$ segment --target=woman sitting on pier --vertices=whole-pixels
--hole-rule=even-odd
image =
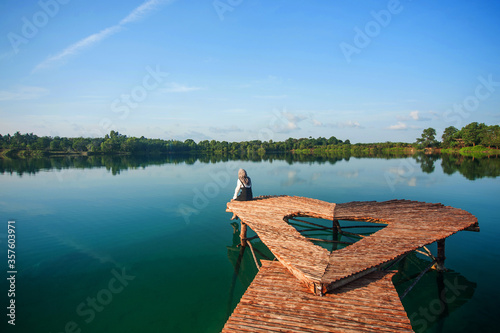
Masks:
[[[251,179],[247,175],[246,171],[243,169],[239,169],[238,173],[238,177],[237,184],[233,198],[233,200],[242,201],[246,201],[251,200],[253,199],[252,186]],[[233,214],[231,220],[233,220],[237,218],[237,216]]]
[[[239,169],[238,173],[238,177],[237,184],[233,198],[234,200],[241,201],[245,201],[252,200],[253,198],[251,179],[247,176],[247,172],[243,169]],[[237,193],[240,192],[239,194]]]

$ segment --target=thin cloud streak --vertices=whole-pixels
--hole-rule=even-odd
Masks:
[[[167,1],[163,0],[149,0],[133,10],[131,13],[119,22],[119,25],[124,25],[128,23],[134,22],[141,19],[145,16],[150,12],[156,10],[159,6],[165,2]],[[167,2],[171,2],[173,1],[169,1]]]
[[[58,54],[54,56],[50,57],[41,63],[36,66],[32,72],[35,72],[41,69],[49,67],[54,64],[60,62],[69,56],[76,54],[82,50],[120,31],[123,28],[119,25],[114,25],[116,26],[109,27],[97,33],[91,35],[71,45]]]
[[[148,0],[133,10],[117,24],[104,29],[97,33],[95,33],[71,45],[56,55],[48,58],[39,64],[33,69],[32,73],[44,68],[46,68],[63,61],[65,58],[78,53],[94,44],[99,42],[104,39],[123,30],[124,25],[140,20],[149,13],[155,10],[157,10],[160,5],[167,2],[172,2],[175,0]]]

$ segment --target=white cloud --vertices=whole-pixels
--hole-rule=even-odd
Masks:
[[[415,110],[417,111],[411,111],[410,114],[410,118],[417,121],[429,121],[433,119],[430,117],[422,116],[420,112],[421,111]],[[435,113],[431,111],[426,113],[430,114],[431,116],[435,116]]]
[[[411,111],[409,115],[411,119],[412,118],[414,120],[419,120],[419,111],[417,110],[415,111]]]
[[[315,119],[312,119],[313,125],[319,127],[320,127],[324,124],[323,123]]]
[[[173,82],[167,84],[167,88],[163,89],[164,92],[173,93],[181,93],[195,91],[203,89],[204,88],[200,87],[190,86]]]
[[[289,112],[285,111],[281,112],[281,115],[287,119],[287,123],[284,129],[287,131],[298,129],[299,129],[298,123],[302,121],[307,118],[305,116],[293,114]]]
[[[147,14],[157,9],[159,5],[165,2],[164,0],[148,0],[133,10],[117,24],[106,28],[97,33],[92,34],[69,46],[59,53],[44,60],[33,69],[33,72],[53,65],[59,63],[68,57],[76,54],[80,52],[84,49],[122,30],[124,25],[138,20],[142,18]]]
[[[413,110],[415,111],[410,111],[408,115],[402,116],[396,116],[397,119],[402,122],[403,121],[428,121],[432,119],[429,117],[422,116],[422,113],[418,110]],[[432,112],[427,112],[433,116],[434,116],[434,113]]]
[[[408,128],[408,127],[405,123],[401,122],[399,122],[395,125],[392,125],[388,127],[388,129],[393,130],[404,130]]]
[[[287,133],[291,131],[300,129],[298,124],[308,118],[306,116],[294,114],[285,110],[286,111],[278,111],[274,110],[273,125],[269,127],[273,132],[278,133]]]
[[[0,101],[9,101],[30,100],[37,99],[43,96],[48,94],[48,90],[44,88],[31,86],[20,86],[10,91],[6,90],[0,91]]]
[[[286,126],[285,130],[289,130],[288,131],[297,129],[299,128],[297,124],[292,122],[288,122],[288,124]]]
[[[339,128],[360,128],[361,126],[358,121],[354,121],[348,120],[350,121],[336,123]]]
[[[287,111],[282,111],[281,114],[283,116],[289,121],[294,123],[299,122],[307,118],[306,117],[306,116],[301,115],[297,115]]]

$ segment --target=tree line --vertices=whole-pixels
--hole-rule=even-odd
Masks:
[[[257,154],[261,155],[274,152],[323,153],[338,151],[361,153],[371,153],[397,151],[401,152],[409,149],[440,148],[448,149],[479,146],[500,148],[500,125],[489,126],[482,123],[473,122],[459,130],[453,126],[446,128],[442,136],[442,141],[436,140],[436,131],[432,128],[424,129],[421,137],[416,139],[415,143],[394,142],[374,143],[363,143],[351,144],[349,139],[344,141],[332,136],[328,139],[323,137],[315,138],[289,138],[284,141],[265,141],[257,140],[234,142],[211,140],[204,140],[197,143],[191,139],[183,141],[131,137],[119,133],[113,130],[103,138],[87,138],[79,137],[73,138],[44,136],[40,137],[32,133],[21,134],[18,130],[14,135],[0,135],[0,147],[5,155],[35,156],[49,154],[85,154],[89,155],[106,154],[145,154],[168,153],[190,153],[194,152],[205,153]]]
[[[419,148],[431,147],[442,148],[457,148],[481,146],[490,148],[494,147],[498,149],[500,146],[500,125],[495,125],[489,126],[483,123],[472,122],[465,126],[460,130],[453,126],[447,127],[444,131],[441,142],[435,139],[436,131],[432,128],[426,128],[419,139],[418,137],[416,143]]]
[[[321,146],[344,144],[350,144],[349,140],[343,141],[338,139],[333,136],[328,139],[322,137],[315,139],[311,137],[298,139],[290,138],[281,142],[255,140],[239,142],[234,142],[211,140],[204,140],[197,143],[190,138],[184,141],[156,139],[129,137],[112,130],[110,134],[106,134],[104,138],[87,138],[79,137],[75,138],[39,136],[32,133],[21,134],[18,130],[14,135],[0,135],[0,149],[5,150],[21,151],[25,154],[32,155],[36,152],[40,153],[65,154],[70,153],[105,154],[122,153],[127,154],[182,153],[192,152],[225,153],[258,153],[291,151],[295,149],[310,149]]]

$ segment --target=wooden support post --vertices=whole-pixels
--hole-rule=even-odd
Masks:
[[[445,270],[444,263],[446,257],[445,256],[445,239],[441,239],[437,241],[437,252],[436,265],[436,269],[439,271],[443,271]]]
[[[337,233],[341,231],[341,228],[339,223],[337,219],[334,219],[333,222],[333,228],[332,228],[335,234],[336,233]]]
[[[337,250],[338,246],[339,237],[339,233],[341,230],[340,225],[337,219],[333,219],[332,231],[333,233],[333,238],[334,244],[333,242],[332,250]]]
[[[314,290],[314,294],[317,296],[323,297],[324,295],[324,290],[326,290],[322,283],[316,284],[315,282],[313,285]]]
[[[241,246],[245,247],[247,244],[247,225],[245,223],[241,222],[241,230],[240,232]]]
[[[260,267],[254,252],[254,250],[250,241],[246,241],[246,242],[248,245],[250,249],[255,263],[258,271],[259,269],[260,271]]]

